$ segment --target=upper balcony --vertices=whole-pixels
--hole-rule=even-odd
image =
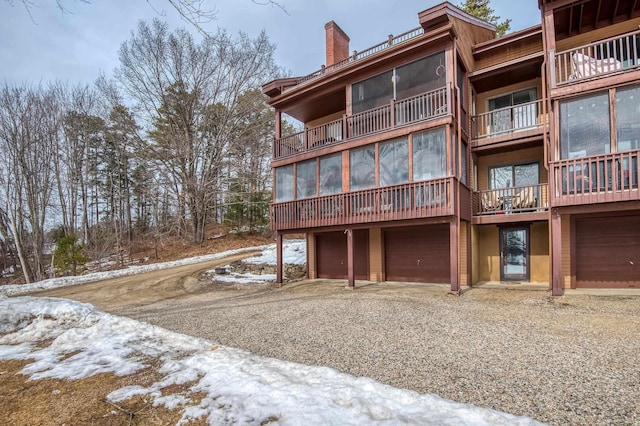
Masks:
[[[308,128],[303,131],[274,140],[273,145],[273,160],[280,159],[319,149],[330,145],[342,143],[353,139],[450,115],[452,110],[453,88],[449,84],[438,89],[397,101],[391,100],[388,104],[352,115],[344,115],[342,119],[337,120],[314,127]]]
[[[640,150],[636,149],[628,151],[555,161],[550,164],[554,178],[551,202],[553,207],[624,201],[640,201],[640,192],[638,188],[640,172]]]
[[[535,100],[535,101],[523,103],[508,107],[496,109],[488,112],[476,115],[471,117],[471,130],[472,146],[476,147],[498,143],[513,139],[518,139],[542,134],[543,128],[549,118],[543,112],[543,100]]]
[[[556,71],[551,73],[550,82],[552,88],[558,88],[563,86],[597,79],[638,69],[640,65],[640,30],[636,30],[613,37],[558,52],[551,51],[550,59],[551,63],[550,69]]]

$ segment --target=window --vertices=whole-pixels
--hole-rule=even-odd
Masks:
[[[414,134],[412,139],[413,151],[413,180],[418,181],[438,178],[446,176],[446,136],[444,127],[435,130],[424,132]]]
[[[408,182],[408,139],[405,137],[379,144],[379,172],[380,186],[386,186]]]
[[[496,111],[491,114],[491,133],[497,133],[514,130],[530,128],[537,124],[537,108],[535,103],[530,103],[537,99],[537,92],[536,87],[524,90],[518,91],[503,95],[495,98],[489,99],[488,103],[489,111]]]
[[[630,88],[624,89],[618,89],[616,92],[616,112],[617,120],[616,124],[618,152],[640,149],[640,86]]]
[[[530,163],[526,164],[510,165],[496,167],[489,168],[489,185],[490,189],[497,189],[535,185],[539,183],[539,167],[538,163]]]
[[[276,168],[276,202],[281,202],[293,200],[293,165],[290,165]]]
[[[339,193],[342,191],[342,154],[340,153],[331,155],[320,158],[320,195],[327,195]]]
[[[350,190],[353,191],[375,187],[375,146],[371,145],[356,149],[350,151]]]
[[[576,158],[601,154],[610,153],[610,130],[609,97],[607,92],[601,94],[581,98],[560,103],[560,151],[561,159]]]
[[[302,199],[316,196],[316,159],[303,162],[296,164],[296,199]]]
[[[445,86],[446,82],[446,73],[445,52],[437,53],[364,80],[352,85],[352,110],[354,114],[381,106],[389,103],[391,99],[404,99]]]

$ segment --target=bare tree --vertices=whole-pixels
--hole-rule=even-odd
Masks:
[[[54,187],[52,160],[56,152],[56,144],[60,123],[60,113],[52,91],[22,86],[12,87],[5,84],[0,90],[0,151],[4,153],[0,160],[0,200],[20,261],[25,281],[39,280],[45,278],[45,225]]]
[[[161,165],[173,182],[179,215],[188,214],[194,243],[202,244],[207,217],[219,198],[224,161],[243,119],[238,113],[240,100],[243,93],[276,76],[279,72],[273,61],[274,46],[263,32],[255,40],[241,33],[236,39],[221,31],[196,43],[188,32],[182,28],[170,33],[166,24],[154,19],[151,25],[140,21],[137,31],[120,48],[120,65],[115,74],[126,94],[137,101],[137,110],[150,129],[151,140],[144,147],[148,157]]]

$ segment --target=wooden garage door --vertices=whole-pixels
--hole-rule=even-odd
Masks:
[[[347,238],[343,231],[338,232],[322,233],[316,234],[317,265],[318,275],[319,278],[341,279],[346,279],[348,274],[347,267]],[[354,273],[356,279],[369,280],[368,267],[369,251],[368,230],[356,230],[354,233]]]
[[[590,218],[575,218],[575,261],[576,287],[589,288],[617,288],[640,287],[640,215],[629,216]]]
[[[385,269],[385,276],[387,281],[403,281],[433,283],[450,283],[449,242],[449,224],[404,228],[392,228],[384,231]]]

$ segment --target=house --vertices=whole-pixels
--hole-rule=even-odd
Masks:
[[[494,27],[445,2],[418,13],[418,27],[359,52],[349,50],[350,37],[333,21],[326,25],[326,66],[304,77],[274,80],[262,86],[276,112],[276,127],[273,154],[274,199],[271,208],[271,227],[276,230],[280,260],[283,234],[306,233],[309,278],[345,278],[352,287],[356,279],[375,281],[406,281],[447,284],[451,290],[485,281],[547,282],[555,296],[570,287],[640,287],[640,193],[638,187],[640,144],[640,5],[631,0],[539,0],[542,24],[497,38]],[[284,113],[304,123],[303,131],[292,134],[282,134]],[[278,261],[278,281],[282,281],[282,264]]]

